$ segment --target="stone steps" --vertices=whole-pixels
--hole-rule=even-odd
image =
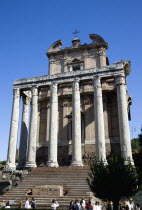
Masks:
[[[83,197],[87,200],[91,197],[86,193],[90,192],[90,190],[86,180],[89,171],[89,167],[86,166],[82,167],[61,167],[57,168],[45,167],[38,167],[34,169],[31,170],[31,171],[25,179],[20,182],[18,186],[7,192],[4,195],[0,196],[0,201],[4,200],[8,201],[9,200],[14,200],[18,202],[21,198],[24,205],[25,199],[26,197],[30,197],[28,198],[34,197],[36,201],[37,208],[46,208],[46,209],[50,208],[51,201],[53,198],[58,200],[60,206],[69,206],[70,199],[71,200],[77,199],[80,200],[82,196]],[[67,195],[63,196],[58,196],[36,195],[27,195],[27,192],[31,189],[39,185],[61,185],[65,187],[68,191]]]

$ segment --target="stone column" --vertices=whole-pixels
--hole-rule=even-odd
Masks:
[[[25,167],[26,163],[27,150],[27,146],[28,130],[29,114],[29,108],[30,102],[30,98],[26,96],[24,97],[23,95],[23,106],[22,115],[21,132],[20,139],[19,154],[18,165],[18,169],[23,169]]]
[[[105,139],[104,121],[103,108],[102,91],[101,83],[100,79],[101,78],[97,76],[95,77],[94,78],[94,109],[95,129],[96,147],[96,155],[97,161],[99,161],[104,160],[102,161],[106,162],[106,156]]]
[[[15,161],[16,157],[16,150],[18,135],[18,126],[19,116],[20,100],[20,91],[18,88],[13,90],[13,106],[12,111],[11,124],[10,129],[9,142],[7,158],[7,162],[6,167],[12,169],[12,170],[16,169]]]
[[[83,166],[82,160],[81,143],[81,120],[80,103],[80,97],[79,84],[79,80],[75,79],[72,84],[72,161],[71,165],[74,166]]]
[[[126,160],[129,158],[133,161],[132,158],[132,152],[131,148],[130,135],[128,119],[127,102],[127,96],[125,78],[124,76],[119,76],[116,78],[117,92],[117,99],[118,107],[119,123],[120,141],[121,146],[121,150],[123,158]]]
[[[26,167],[36,167],[36,149],[37,133],[37,124],[38,108],[38,91],[37,87],[33,86],[32,89],[32,95],[31,108],[30,121],[29,134],[28,147],[28,151],[27,158]]]
[[[50,119],[49,136],[48,154],[48,159],[47,166],[52,167],[58,167],[57,157],[58,137],[58,96],[57,87],[57,83],[53,82],[50,88]]]

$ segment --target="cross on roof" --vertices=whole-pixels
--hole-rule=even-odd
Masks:
[[[81,32],[77,30],[75,30],[72,34],[76,35],[75,36],[75,38],[77,38],[77,34]]]

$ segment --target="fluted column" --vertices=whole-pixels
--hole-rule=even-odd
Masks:
[[[80,96],[79,83],[79,79],[78,81],[77,79],[73,81],[72,86],[72,161],[71,165],[74,166],[81,166],[83,165],[82,160],[81,143],[81,120],[80,103]]]
[[[97,161],[99,161],[104,160],[102,161],[106,162],[106,156],[105,139],[104,121],[103,108],[102,91],[101,83],[100,79],[101,78],[97,76],[95,77],[94,78],[94,107],[95,129],[96,147],[96,155]]]
[[[57,87],[57,83],[55,83],[53,82],[50,88],[50,119],[49,136],[48,154],[48,159],[47,166],[52,167],[58,167],[57,156],[57,150],[58,130],[58,98]]]
[[[32,95],[31,108],[30,121],[29,136],[28,145],[28,149],[27,160],[26,167],[36,167],[36,149],[37,133],[37,124],[38,108],[38,91],[37,87],[33,86],[32,89]]]
[[[10,129],[9,142],[8,149],[7,160],[6,167],[9,168],[13,170],[16,168],[15,162],[16,156],[16,150],[18,135],[18,126],[19,116],[20,100],[20,91],[18,88],[13,90],[13,106],[12,111],[11,124]]]
[[[23,169],[25,167],[26,163],[27,150],[27,146],[28,130],[29,114],[29,112],[30,98],[26,96],[24,97],[23,98],[23,104],[22,117],[21,130],[20,141],[19,152],[18,167],[19,169]]]
[[[120,76],[118,77],[117,77],[115,81],[116,81],[117,89],[117,100],[118,106],[119,124],[120,140],[121,148],[121,152],[124,159],[127,160],[129,157],[133,163],[132,156],[132,152],[131,148],[130,135],[128,119],[127,101],[127,95],[125,82],[125,78],[124,76]]]

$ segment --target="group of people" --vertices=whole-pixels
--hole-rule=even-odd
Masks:
[[[85,201],[84,198],[81,198],[80,203],[77,199],[73,201],[74,200],[70,201],[70,203],[69,210],[100,210],[102,209],[102,205],[100,205],[100,203],[96,201],[95,204],[92,204],[90,198],[88,202]]]
[[[92,200],[90,199],[87,201],[83,200],[85,199],[83,198],[82,197],[80,201],[76,199],[77,200],[71,200],[70,203],[69,207],[66,209],[71,210],[113,210],[113,204],[112,202],[108,202],[100,203],[97,201]],[[119,208],[119,210],[140,210],[140,208],[139,204],[136,204],[136,206],[132,200],[128,201],[125,201],[120,203]],[[27,209],[35,209],[36,207],[36,203],[34,198],[32,196],[32,198],[30,201],[27,197],[26,199],[24,207]],[[53,199],[50,206],[52,208],[50,209],[56,210],[57,206],[58,208],[59,206],[58,202],[54,199]],[[6,202],[5,204],[4,200],[1,204],[1,207],[4,208],[10,208],[10,206],[9,202]],[[22,202],[21,200],[21,204],[20,208],[22,208]]]
[[[111,210],[115,209],[113,207],[113,203],[111,202],[106,202],[102,203],[102,204],[97,201],[96,202],[92,201],[94,202],[91,202],[90,198],[88,202],[85,201],[83,197],[80,201],[80,203],[77,199],[73,201],[74,200],[70,201],[70,205],[68,210]],[[121,203],[120,202],[119,209],[120,210],[140,210],[140,205],[138,204],[135,205],[133,201],[131,200],[129,201],[125,201]]]
[[[27,209],[31,209],[29,208],[35,209],[36,207],[36,203],[34,197],[32,197],[32,200],[29,200],[27,197],[25,203],[25,208]]]

